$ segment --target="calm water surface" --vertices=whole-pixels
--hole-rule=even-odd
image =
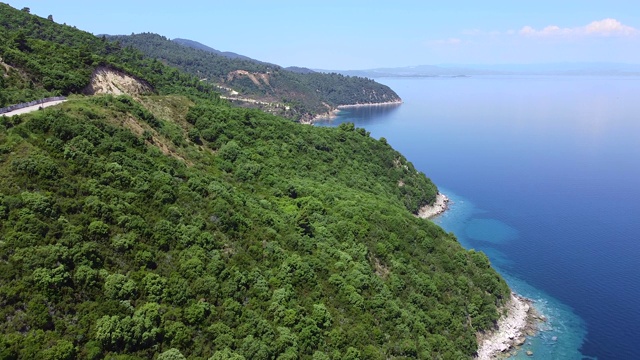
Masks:
[[[376,138],[384,137],[454,199],[451,210],[436,220],[444,229],[455,232],[463,246],[484,251],[515,290],[536,300],[536,306],[550,319],[539,336],[529,340],[525,348],[533,350],[536,358],[553,359],[640,359],[640,353],[635,344],[640,338],[640,171],[640,77],[494,77],[403,79],[381,79],[406,101],[402,106],[358,108],[343,111],[337,119],[320,125],[336,125],[347,120],[365,128]]]

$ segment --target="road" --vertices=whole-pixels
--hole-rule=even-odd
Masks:
[[[0,114],[0,116],[4,116],[11,117],[11,116],[23,114],[39,110],[40,108],[44,108],[52,106],[57,105],[66,101],[68,100],[55,100],[57,101],[52,101],[27,107],[2,114]]]

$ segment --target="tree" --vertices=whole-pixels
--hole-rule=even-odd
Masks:
[[[182,353],[177,349],[173,348],[170,349],[162,353],[158,356],[157,360],[186,360],[186,359]]]
[[[15,45],[19,50],[23,52],[30,51],[31,49],[28,44],[27,40],[27,36],[26,32],[22,31],[20,31],[14,36],[13,41]]]
[[[134,296],[136,289],[136,283],[133,281],[127,278],[127,276],[120,274],[112,274],[107,276],[104,287],[104,294],[107,298],[115,300],[126,300],[130,299]]]
[[[53,16],[52,15],[48,15],[47,19],[50,21],[54,21]]]
[[[245,357],[232,351],[228,348],[224,348],[226,349],[220,351],[216,351],[213,356],[208,359],[210,360],[245,360]]]
[[[70,360],[76,358],[76,350],[74,346],[70,341],[62,340],[58,341],[56,345],[50,348],[43,351],[41,355],[43,359],[58,360]]]

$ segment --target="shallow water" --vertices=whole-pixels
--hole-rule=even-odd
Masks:
[[[448,231],[454,232],[463,246],[482,250],[491,258],[492,264],[506,279],[513,291],[533,300],[535,308],[547,318],[547,322],[539,325],[541,331],[537,336],[528,339],[524,346],[520,349],[514,359],[526,359],[526,350],[531,350],[538,359],[582,359],[583,357],[578,350],[581,346],[586,333],[583,321],[573,313],[571,309],[542,291],[534,288],[522,280],[510,275],[502,267],[512,266],[518,262],[509,259],[497,249],[491,246],[503,244],[507,241],[517,241],[517,231],[508,225],[496,219],[487,219],[486,211],[477,208],[475,204],[445,188],[440,188],[442,192],[447,194],[451,199],[449,211],[433,220]],[[480,238],[475,238],[469,234],[480,235]],[[482,242],[487,242],[485,246]]]
[[[640,200],[640,103],[640,77],[504,77],[381,79],[402,97],[405,103],[400,106],[345,109],[334,121],[321,124],[331,126],[348,120],[370,131],[375,138],[384,137],[438,185],[454,202],[450,210],[435,220],[448,231],[453,231],[465,247],[484,251],[515,291],[536,300],[536,305],[549,319],[544,331],[529,342],[536,358],[553,359],[637,359],[633,344],[640,335]]]

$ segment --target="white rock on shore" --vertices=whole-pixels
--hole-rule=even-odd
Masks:
[[[530,300],[523,298],[512,293],[510,301],[504,306],[507,311],[506,315],[499,319],[497,329],[488,333],[484,334],[478,336],[479,346],[476,359],[481,360],[489,360],[498,358],[501,354],[503,355],[512,348],[522,342],[522,338],[526,335],[527,330],[535,329],[535,311],[530,304]]]
[[[426,219],[432,218],[446,211],[448,207],[450,200],[446,195],[439,193],[436,196],[436,200],[433,205],[426,205],[419,209],[417,216],[421,218]]]
[[[395,101],[382,102],[372,103],[360,103],[354,104],[340,105],[336,107],[339,109],[347,108],[362,107],[379,106],[398,105],[403,103],[403,101],[401,100],[397,100]]]

